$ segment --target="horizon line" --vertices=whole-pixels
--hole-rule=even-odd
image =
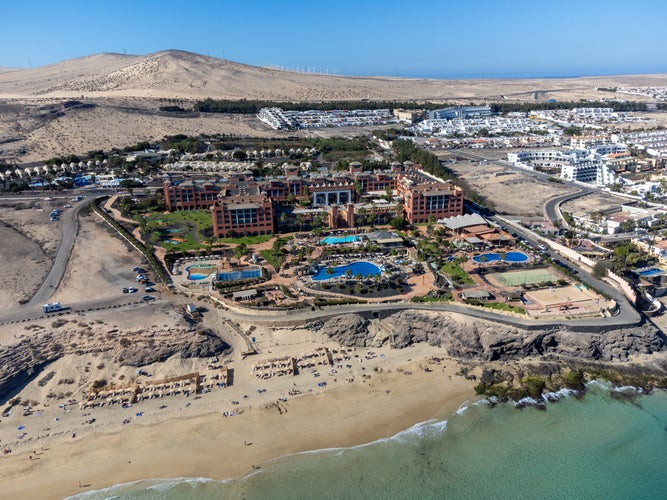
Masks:
[[[400,74],[398,69],[384,73],[360,73],[341,71],[336,67],[329,68],[325,66],[311,65],[306,66],[279,64],[273,63],[253,64],[186,50],[185,49],[164,49],[144,54],[131,54],[109,51],[99,52],[63,59],[34,67],[28,59],[28,66],[0,66],[4,72],[15,71],[34,70],[75,60],[104,55],[120,56],[131,58],[149,57],[161,53],[178,52],[216,59],[246,66],[284,72],[339,77],[362,78],[413,79],[444,80],[510,80],[533,79],[573,79],[597,77],[618,77],[667,75],[667,71],[663,72],[642,71],[638,72],[612,71],[594,71],[590,73],[575,73],[565,72],[558,74],[547,74],[518,72],[513,75],[500,76],[494,71],[453,72],[449,74],[443,74],[435,69],[431,72],[426,73],[420,70]]]

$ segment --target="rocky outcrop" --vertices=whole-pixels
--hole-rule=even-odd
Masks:
[[[213,331],[207,330],[192,331],[184,328],[175,328],[161,329],[155,328],[126,331],[111,330],[105,333],[94,332],[84,329],[72,328],[32,334],[18,344],[0,349],[0,401],[5,400],[13,389],[26,383],[39,373],[46,365],[68,354],[82,354],[96,352],[104,353],[115,361],[123,365],[138,367],[165,360],[176,355],[186,358],[198,357],[202,358],[215,356],[231,351],[231,347]]]
[[[537,330],[528,330],[451,313],[405,310],[394,313],[387,318],[369,320],[358,314],[349,314],[306,325],[312,330],[320,331],[342,345],[373,347],[389,344],[397,348],[402,348],[418,342],[426,342],[444,347],[450,356],[491,360],[539,356],[546,358],[562,357],[606,361],[626,361],[630,355],[647,354],[663,350],[666,344],[663,335],[655,328],[647,324],[641,326],[598,333],[573,332],[566,327]]]
[[[354,314],[349,314],[331,318],[326,321],[315,321],[305,326],[312,331],[323,331],[330,339],[342,345],[362,347],[372,344],[367,343],[373,338],[369,334],[368,328],[370,321],[362,316]]]

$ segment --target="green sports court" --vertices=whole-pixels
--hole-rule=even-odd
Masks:
[[[490,275],[487,276],[505,287],[519,286],[544,283],[549,282],[556,282],[560,277],[549,269],[543,268],[533,269],[488,274]]]

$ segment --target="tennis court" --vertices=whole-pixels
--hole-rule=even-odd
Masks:
[[[518,286],[551,282],[556,282],[560,277],[548,269],[544,268],[534,269],[489,274],[488,277],[496,281],[504,287]]]

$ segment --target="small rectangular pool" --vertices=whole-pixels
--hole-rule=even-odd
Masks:
[[[649,269],[644,269],[635,271],[635,272],[638,276],[645,277],[649,277],[661,275],[664,275],[665,273],[664,271],[658,268],[647,268]]]
[[[338,237],[327,237],[321,240],[320,239],[320,244],[331,245],[347,243],[352,243],[360,240],[360,237],[355,235],[348,235],[350,236]]]
[[[262,276],[262,272],[261,268],[255,268],[238,271],[234,271],[218,273],[217,280],[222,282],[242,280],[259,278]]]

